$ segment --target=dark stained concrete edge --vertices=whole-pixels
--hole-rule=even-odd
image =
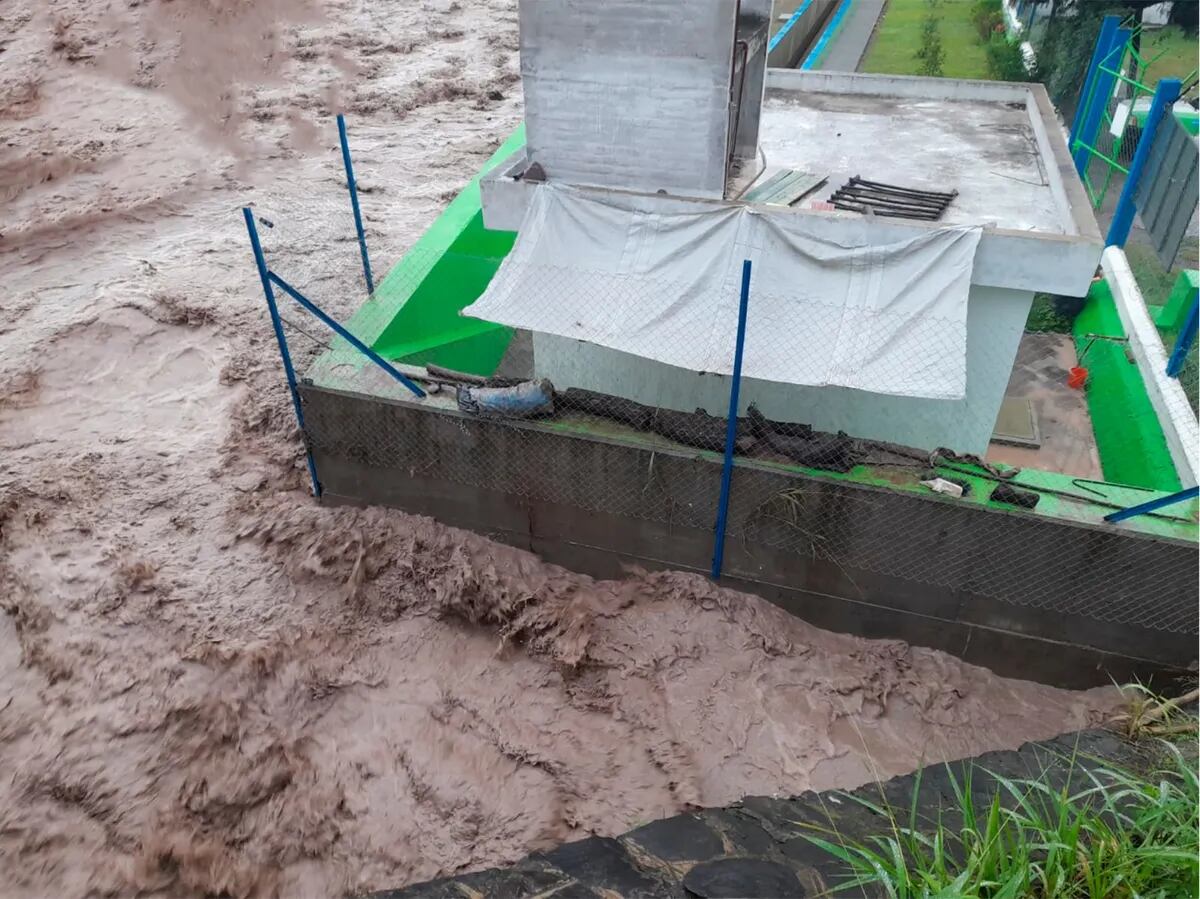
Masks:
[[[672,899],[699,896],[817,897],[821,896],[876,897],[883,893],[860,888],[830,892],[849,877],[843,865],[808,838],[813,836],[858,841],[890,832],[889,820],[863,803],[899,810],[906,816],[914,807],[921,823],[931,828],[939,819],[955,825],[955,788],[971,790],[978,808],[986,808],[994,793],[1011,802],[1011,797],[997,786],[995,777],[1037,780],[1055,790],[1083,781],[1086,772],[1109,767],[1143,771],[1154,762],[1153,744],[1132,743],[1102,729],[1068,733],[1051,740],[1026,744],[1017,750],[991,752],[974,758],[927,766],[920,772],[866,785],[853,791],[808,792],[792,798],[752,796],[726,807],[701,809],[646,824],[614,838],[595,836],[530,855],[513,865],[463,874],[371,894],[371,899],[476,899],[480,897],[580,899]],[[714,884],[725,888],[711,893]]]

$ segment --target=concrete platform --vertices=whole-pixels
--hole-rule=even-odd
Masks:
[[[1069,369],[1077,364],[1074,342],[1070,335],[1043,333],[1026,333],[1021,340],[1016,361],[1005,397],[1029,400],[1037,420],[1040,444],[1037,448],[1013,446],[994,441],[989,446],[986,460],[1024,468],[1035,468],[1100,481],[1103,477],[1095,438],[1084,392],[1070,388],[1066,382]]]
[[[1026,108],[992,101],[900,97],[885,103],[878,96],[774,90],[768,93],[761,117],[760,144],[770,168],[791,168],[830,175],[827,184],[804,201],[826,199],[854,175],[905,187],[960,192],[939,221],[948,224],[990,224],[1002,228],[1063,234],[1070,233],[1074,223],[1062,213],[1051,189]]]
[[[1102,239],[1045,90],[1041,85],[769,68],[760,125],[760,144],[766,161],[762,171],[740,172],[730,179],[725,198],[706,201],[733,204],[752,185],[782,168],[829,174],[825,187],[792,208],[795,215],[818,217],[830,239],[862,240],[864,218],[859,213],[813,208],[810,201],[825,199],[853,175],[893,184],[958,190],[959,195],[939,222],[871,217],[867,227],[869,241],[883,243],[909,238],[949,224],[970,224],[984,227],[972,277],[972,284],[1080,296],[1086,294],[1100,256]],[[522,148],[480,181],[485,228],[518,232],[535,185],[521,178],[528,164]]]

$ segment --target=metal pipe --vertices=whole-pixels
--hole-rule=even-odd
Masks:
[[[337,114],[337,124],[343,161],[351,203],[368,297],[374,293],[374,285],[360,209],[356,180],[354,175],[345,122],[344,115]]]
[[[751,272],[751,261],[747,259],[743,263],[742,277],[734,360],[721,480],[715,531],[711,576],[714,581],[719,580],[722,571],[724,548],[736,436],[740,386]]]
[[[837,209],[856,212],[862,214],[872,213],[884,217],[894,217],[934,221],[938,219],[941,215],[924,212],[916,212],[881,206],[857,204],[840,200],[830,200],[831,204]]]
[[[844,199],[856,201],[878,202],[884,205],[937,212],[943,212],[948,204],[944,201],[927,200],[905,197],[901,195],[885,193],[878,193],[871,189],[854,188],[850,189],[838,189],[830,199]]]
[[[266,299],[275,336],[282,360],[286,378],[299,428],[305,445],[306,459],[314,496],[319,498],[322,492],[306,433],[302,406],[298,392],[295,374],[272,287],[271,276],[268,270],[251,209],[245,206],[243,212],[259,276]]]
[[[851,177],[850,183],[878,190],[919,196],[931,199],[939,199],[949,201],[958,196],[958,191],[943,192],[926,189],[910,188],[864,179],[856,175]]]
[[[1116,523],[1133,517],[1151,512],[1167,506],[1197,498],[1200,493],[1200,487],[1193,487],[1175,493],[1120,510],[1105,516],[1104,521],[1110,523]]]
[[[1077,146],[1079,142],[1091,143],[1100,120],[1100,111],[1107,99],[1107,91],[1098,90],[1097,83],[1100,65],[1109,59],[1120,28],[1121,20],[1119,16],[1110,15],[1104,17],[1083,85],[1069,137],[1068,147],[1073,156],[1077,172],[1082,178],[1087,167],[1088,153]],[[1098,106],[1093,113],[1093,98]]]

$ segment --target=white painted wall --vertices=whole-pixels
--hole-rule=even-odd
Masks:
[[[845,388],[804,387],[747,379],[742,382],[740,413],[753,401],[769,419],[809,424],[825,432],[843,430],[853,436],[884,440],[927,449],[945,446],[960,452],[985,453],[1009,379],[1032,300],[1031,292],[973,285],[969,293],[967,323],[967,396],[952,401],[878,395]],[[649,405],[690,412],[700,407],[717,416],[726,414],[729,398],[729,377],[695,373],[581,341],[534,332],[533,339],[535,376],[549,378],[559,390],[576,387],[617,395]],[[730,333],[731,354],[736,336]]]
[[[1107,247],[1102,257],[1102,266],[1123,326],[1128,337],[1130,349],[1146,387],[1148,395],[1155,410],[1179,478],[1184,487],[1195,486],[1200,480],[1200,425],[1178,378],[1167,377],[1166,368],[1169,355],[1152,320],[1123,250],[1117,247]]]

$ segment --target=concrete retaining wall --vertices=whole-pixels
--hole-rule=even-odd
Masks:
[[[837,5],[838,0],[794,0],[794,2],[775,2],[774,13],[777,19],[782,15],[788,17],[781,27],[787,29],[775,44],[768,58],[768,64],[773,68],[791,68],[799,65],[807,51],[830,17]],[[793,19],[795,12],[802,7],[801,14]],[[777,35],[772,35],[773,41]]]
[[[1187,543],[858,484],[841,479],[809,476],[742,459],[734,474],[724,584],[761,595],[818,626],[875,638],[898,638],[951,652],[1006,675],[1079,688],[1191,665],[1196,657],[1197,548]],[[307,386],[301,387],[308,433],[327,502],[392,505],[511,543],[571,569],[601,577],[620,577],[627,564],[707,572],[721,465],[713,454],[565,431],[562,424],[487,422],[453,410]],[[804,497],[795,522],[763,524],[760,509],[787,490]]]

